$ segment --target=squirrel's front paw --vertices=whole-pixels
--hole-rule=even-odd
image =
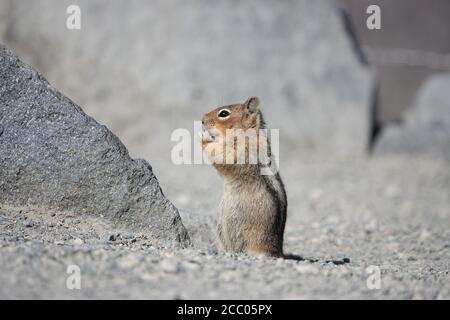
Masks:
[[[211,142],[215,141],[214,136],[211,135],[208,130],[204,130],[198,133],[199,135],[200,141],[204,143]]]
[[[199,136],[201,140],[202,143],[217,142],[219,136],[219,132],[216,131],[216,130],[209,128],[203,127],[203,129],[200,133],[199,131]]]

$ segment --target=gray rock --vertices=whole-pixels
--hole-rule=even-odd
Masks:
[[[401,155],[422,156],[431,157],[435,159],[450,160],[450,128],[440,127],[433,128],[428,126],[415,128],[413,127],[395,124],[387,127],[382,133],[375,147],[375,155]]]
[[[406,118],[407,124],[411,126],[446,127],[450,127],[450,73],[442,73],[430,77],[424,84],[419,91],[414,105],[407,111]]]
[[[106,128],[87,115],[75,104],[52,87],[42,76],[19,60],[12,52],[1,46],[0,51],[0,123],[4,133],[0,137],[0,204],[19,206],[26,205],[108,217],[119,226],[143,232],[159,245],[184,245],[188,243],[188,236],[177,210],[164,196],[150,166],[145,160],[131,160],[127,150],[117,137]]]
[[[69,30],[65,27],[67,2],[55,0],[44,0],[37,3],[9,1],[7,28],[3,40],[34,66],[45,73],[49,80],[87,108],[88,113],[103,121],[122,137],[132,152],[147,155],[159,151],[163,154],[171,154],[168,138],[174,128],[182,127],[192,129],[192,120],[199,120],[202,114],[218,105],[242,101],[252,95],[259,95],[269,124],[272,128],[280,128],[281,143],[287,148],[294,147],[305,151],[300,154],[321,153],[332,156],[341,155],[354,157],[365,153],[370,132],[369,120],[373,82],[370,74],[361,62],[361,57],[340,10],[332,0],[310,0],[289,1],[253,0],[242,3],[227,0],[213,1],[150,1],[140,0],[128,1],[82,0],[76,2],[81,8],[81,30]],[[150,135],[155,139],[144,139]],[[162,116],[168,121],[160,121]]]
[[[375,154],[399,154],[424,155],[434,157],[441,159],[450,160],[450,74],[439,74],[429,78],[418,92],[413,106],[406,112],[402,123],[398,124],[393,124],[384,129],[375,148]]]

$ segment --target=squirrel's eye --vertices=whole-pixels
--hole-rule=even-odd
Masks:
[[[220,110],[219,117],[220,117],[224,118],[229,116],[230,114],[230,112],[226,110],[222,110],[221,112]]]

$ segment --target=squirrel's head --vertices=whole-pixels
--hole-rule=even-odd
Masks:
[[[242,104],[236,104],[219,107],[210,112],[205,114],[202,119],[202,123],[205,131],[210,135],[210,139],[212,142],[217,135],[224,137],[227,129],[241,129],[245,130],[251,128],[258,130],[265,127],[261,111],[259,109],[259,97],[251,97]],[[211,142],[207,139],[202,142],[204,143]]]
[[[264,139],[261,139],[260,130],[265,128],[265,125],[262,114],[259,108],[259,99],[256,97],[251,97],[242,104],[237,104],[220,107],[204,115],[202,119],[203,131],[201,134],[202,145],[203,149],[216,168],[225,176],[230,174],[233,176],[243,174],[245,170],[253,172],[260,161],[258,150],[268,150],[267,140],[264,135]],[[246,164],[246,166],[236,166],[233,164]]]

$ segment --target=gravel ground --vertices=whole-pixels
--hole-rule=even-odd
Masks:
[[[450,172],[447,164],[433,159],[410,159],[398,157],[383,157],[340,163],[322,163],[313,159],[283,164],[281,172],[287,186],[289,202],[287,227],[285,238],[285,251],[291,255],[288,259],[256,258],[240,255],[218,253],[211,243],[220,189],[214,188],[221,183],[211,168],[205,166],[187,170],[187,174],[165,192],[182,211],[181,216],[191,235],[193,247],[176,251],[155,247],[144,236],[119,230],[100,218],[37,209],[0,207],[0,298],[87,298],[216,299],[304,299],[313,298],[388,299],[450,299],[450,192]],[[81,272],[81,290],[69,290],[66,285],[68,265],[78,265]],[[381,289],[368,289],[367,282],[374,273],[366,271],[369,266],[377,266],[381,273]],[[192,182],[191,170],[196,171],[200,179],[209,179],[206,184]],[[198,195],[211,194],[207,198]]]

